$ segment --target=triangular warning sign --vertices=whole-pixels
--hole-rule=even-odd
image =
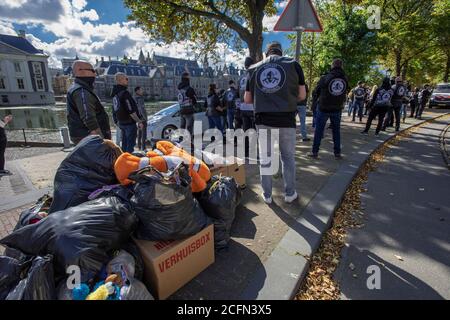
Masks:
[[[283,31],[287,32],[294,31],[296,27],[303,27],[305,32],[322,32],[323,29],[316,11],[311,1],[312,0],[290,0],[289,2],[283,11],[275,26],[273,31]]]

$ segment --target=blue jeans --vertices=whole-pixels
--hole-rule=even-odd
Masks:
[[[335,112],[323,112],[318,109],[317,112],[316,124],[315,133],[312,151],[313,154],[318,154],[322,138],[323,138],[324,132],[328,119],[330,119],[332,130],[334,145],[334,155],[341,155],[340,133],[341,111]]]
[[[228,126],[228,129],[234,129],[234,121],[235,113],[235,109],[227,109]]]
[[[267,198],[272,196],[272,178],[279,170],[272,171],[272,169],[278,168],[278,163],[273,165],[272,160],[279,161],[281,155],[281,166],[284,183],[285,195],[292,196],[296,191],[296,162],[295,158],[296,138],[296,128],[278,128],[261,125],[256,125],[258,133],[258,139],[260,163],[260,176],[261,184],[264,194]],[[279,150],[275,155],[274,150],[274,145],[272,145],[272,135],[275,130],[278,131],[278,139],[274,138],[274,142],[279,145]],[[260,135],[261,130],[267,130],[267,141],[263,141],[261,134]],[[263,144],[265,144],[265,151],[263,145]]]
[[[299,117],[300,123],[300,131],[303,139],[305,139],[307,138],[306,119],[306,106],[304,105],[300,106],[298,106],[297,109]]]
[[[348,115],[349,117],[353,114],[352,113],[354,106],[353,101],[350,101],[348,104]]]
[[[217,128],[219,131],[223,133],[222,118],[221,116],[208,116],[209,126],[210,129]]]
[[[355,121],[356,115],[357,113],[359,118],[361,121],[363,116],[364,100],[355,100],[353,104],[352,112],[353,114],[353,121]]]
[[[134,148],[136,144],[137,134],[137,127],[135,123],[132,124],[120,125],[119,125],[121,130],[122,136],[122,151],[130,153],[134,152]]]

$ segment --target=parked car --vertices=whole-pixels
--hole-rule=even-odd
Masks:
[[[180,128],[180,108],[179,104],[174,104],[159,111],[153,115],[148,117],[147,135],[148,135],[147,139],[149,140],[153,138],[158,139],[169,139],[173,133],[175,131]],[[206,110],[203,101],[199,101],[194,107],[195,108],[194,121],[194,126],[198,126],[200,121],[202,125],[202,133],[209,128],[209,124],[208,119],[206,115]]]
[[[450,107],[450,83],[441,83],[443,84],[438,84],[434,90],[433,91],[429,102],[429,106],[430,108],[435,107]]]

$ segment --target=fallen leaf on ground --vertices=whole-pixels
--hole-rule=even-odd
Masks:
[[[404,260],[401,256],[397,255],[395,255],[396,258],[401,261],[405,261]]]

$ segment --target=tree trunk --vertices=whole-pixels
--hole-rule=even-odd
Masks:
[[[255,63],[261,61],[263,57],[262,50],[263,41],[262,34],[262,30],[260,34],[261,35],[256,34],[252,34],[251,38],[250,39],[246,41],[249,49],[250,54],[250,58],[251,57],[254,59]]]
[[[251,18],[251,35],[249,39],[244,39],[247,43],[250,52],[250,56],[254,59],[255,63],[261,61],[263,58],[262,50],[263,42],[263,26],[264,10],[266,4],[262,3],[263,1],[253,2],[250,5],[250,12],[253,14]]]
[[[448,83],[449,79],[450,67],[450,53],[447,54],[447,59],[446,68],[444,73],[444,77],[443,81],[446,83]]]
[[[396,49],[395,52],[395,61],[396,67],[395,65],[396,76],[400,76],[402,67],[401,61],[402,59],[402,50],[400,49]]]
[[[404,64],[403,68],[402,69],[401,75],[403,80],[405,81],[407,74],[409,65],[409,61],[406,61]]]

